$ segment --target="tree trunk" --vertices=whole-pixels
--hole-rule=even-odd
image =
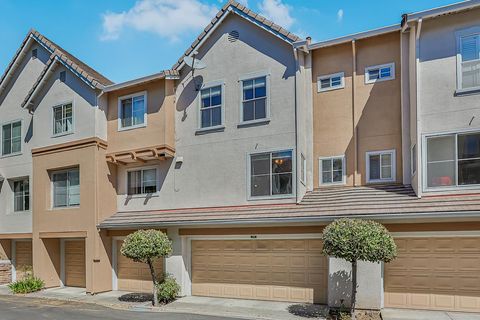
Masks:
[[[153,286],[153,300],[152,302],[153,306],[158,306],[158,300],[157,285],[158,283],[154,268],[153,263],[150,258],[146,260],[149,267],[152,278]]]
[[[352,288],[351,307],[351,312],[352,314],[351,319],[354,320],[356,319],[355,312],[356,303],[357,283],[357,261],[353,261],[352,264]]]

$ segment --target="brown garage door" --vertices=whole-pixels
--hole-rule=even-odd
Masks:
[[[69,240],[65,242],[65,285],[75,287],[85,287],[86,285],[85,268],[86,270],[85,255],[85,240]]]
[[[150,271],[147,265],[148,264],[135,262],[121,255],[120,250],[123,241],[117,241],[117,282],[118,290],[134,292],[152,292],[153,286]],[[161,275],[163,271],[163,259],[158,259],[155,263],[155,270],[158,275]]]
[[[24,278],[27,274],[32,272],[32,241],[28,240],[29,241],[15,241],[15,262],[16,280],[20,280]]]
[[[192,295],[264,300],[327,303],[327,258],[321,254],[322,241],[315,239],[300,239],[296,240],[204,240],[192,241]]]
[[[395,240],[398,248],[398,258],[385,266],[385,307],[461,311],[480,311],[480,237],[474,237],[412,238],[399,238]]]

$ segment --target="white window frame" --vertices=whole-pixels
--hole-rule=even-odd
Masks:
[[[457,78],[457,88],[456,93],[465,93],[475,91],[480,91],[480,86],[464,89],[462,82],[462,52],[461,39],[464,37],[478,35],[479,39],[479,47],[480,45],[480,26],[474,26],[469,28],[460,30],[455,32],[456,39],[457,53],[456,58],[457,62],[456,66],[457,70],[456,74]]]
[[[158,195],[160,186],[160,172],[159,167],[155,166],[142,166],[140,167],[133,167],[126,170],[125,175],[125,182],[126,186],[125,193],[127,197],[136,198],[136,197],[143,198],[147,196],[154,195],[152,196]],[[131,172],[142,171],[142,184],[143,182],[143,171],[145,171],[146,170],[155,170],[156,172],[156,192],[154,193],[146,194],[148,193],[134,194],[128,194],[129,188],[128,174]]]
[[[4,158],[16,156],[21,155],[23,152],[23,121],[22,119],[18,119],[16,120],[10,121],[0,124],[0,158]],[[20,139],[20,151],[16,152],[12,152],[8,154],[3,154],[3,126],[8,125],[12,125],[18,122],[20,122],[20,128],[21,132]]]
[[[75,108],[74,101],[66,101],[68,102],[61,103],[56,105],[51,108],[52,130],[52,137],[58,137],[66,135],[73,134],[75,131]],[[55,133],[55,109],[59,107],[62,107],[62,118],[63,116],[63,108],[67,105],[68,105],[71,104],[72,106],[72,126],[71,130],[59,133]]]
[[[198,97],[197,128],[198,126],[197,132],[216,130],[225,128],[225,80],[220,80],[218,81],[214,81],[206,83],[201,87],[199,91]],[[215,87],[221,86],[221,125],[206,127],[202,128],[201,121],[202,121],[201,116],[202,104],[201,91]]]
[[[365,78],[365,84],[370,84],[378,82],[393,80],[395,79],[395,64],[396,63],[393,62],[389,63],[366,67],[364,76]],[[389,77],[380,77],[380,69],[388,67],[391,69],[391,73]],[[370,80],[369,77],[369,71],[373,70],[378,68],[379,72],[379,78],[377,79]]]
[[[267,123],[270,121],[271,113],[270,105],[271,93],[271,86],[270,82],[271,75],[270,71],[261,71],[257,72],[246,74],[239,77],[239,83],[240,95],[239,113],[240,125],[246,125],[260,123]],[[266,87],[265,118],[245,121],[243,119],[243,82],[246,81],[251,80],[262,77],[266,77]]]
[[[50,187],[51,189],[51,208],[54,210],[61,210],[66,209],[79,208],[81,203],[81,184],[80,167],[71,167],[71,168],[60,170],[53,170],[49,173],[51,185]],[[59,174],[67,172],[74,171],[74,170],[78,170],[79,176],[79,204],[74,204],[72,205],[68,204],[65,206],[55,206],[55,197],[54,182],[54,178],[53,178],[55,174]],[[69,198],[69,180],[67,180],[67,202]]]
[[[457,131],[450,131],[438,133],[427,134],[423,135],[422,139],[422,143],[424,147],[422,149],[422,157],[423,159],[421,163],[422,167],[422,186],[424,187],[421,189],[425,192],[438,192],[445,191],[458,190],[479,189],[480,184],[460,185],[458,183],[458,135],[473,134],[480,133],[480,131],[477,127],[477,129],[472,129]],[[428,147],[427,143],[429,138],[433,138],[445,136],[452,136],[452,134],[455,138],[455,160],[454,158],[455,166],[455,184],[451,186],[432,187],[428,187],[428,174],[427,163]]]
[[[248,152],[246,157],[247,165],[246,175],[247,183],[247,200],[251,201],[260,200],[276,199],[289,198],[295,197],[296,191],[296,178],[297,180],[296,171],[296,163],[295,148],[287,148],[285,149],[270,149],[261,151],[257,151],[249,153]],[[292,152],[292,193],[288,194],[277,195],[261,196],[252,196],[251,193],[251,157],[255,155],[267,153],[275,153],[278,152]],[[270,176],[271,174],[271,164],[270,166]],[[270,190],[271,188],[271,182],[270,184]],[[271,195],[271,189],[270,192]]]
[[[117,105],[118,111],[118,131],[123,131],[130,130],[138,128],[146,127],[147,126],[148,102],[148,96],[147,91],[141,91],[143,92],[138,92],[118,97],[118,107]],[[121,105],[122,100],[128,99],[130,98],[137,97],[139,96],[143,96],[144,100],[144,122],[141,124],[124,127],[122,125],[123,114],[122,107],[122,103]],[[133,105],[132,103],[132,107],[133,109]]]
[[[30,212],[31,210],[31,194],[30,181],[29,177],[22,177],[24,178],[12,179],[11,181],[11,185],[13,197],[13,204],[12,206],[13,210],[11,210],[15,213]],[[15,203],[16,199],[15,192],[15,182],[21,182],[21,181],[25,182],[26,180],[28,183],[28,190],[24,190],[23,190],[22,194],[23,202],[22,202],[24,205],[25,192],[27,191],[28,193],[28,206],[29,206],[28,210],[20,210],[16,211],[15,208]]]
[[[395,148],[390,150],[372,151],[366,152],[366,182],[369,183],[386,183],[395,182],[396,180],[396,152]],[[381,165],[381,156],[384,154],[390,154],[391,156],[392,161],[391,166],[391,178],[385,179],[381,178],[381,172],[382,174]],[[379,155],[380,157],[380,179],[370,179],[370,156],[374,156],[375,155]]]
[[[339,156],[319,157],[318,161],[319,175],[318,177],[319,185],[322,186],[343,185],[346,184],[346,166],[345,155],[337,155]],[[322,180],[323,167],[322,166],[322,160],[332,160],[332,175],[333,173],[333,159],[341,159],[342,161],[342,181],[338,182],[324,183]]]
[[[317,82],[317,91],[319,92],[323,92],[341,89],[345,88],[345,85],[344,72],[339,72],[337,73],[327,75],[319,76],[318,75]],[[330,86],[327,88],[321,88],[321,80],[325,80],[326,79],[330,79]],[[332,78],[336,78],[334,77],[340,77],[341,81],[340,85],[333,86],[332,83]]]

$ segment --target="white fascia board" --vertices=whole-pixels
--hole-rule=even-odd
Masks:
[[[358,40],[367,38],[401,30],[400,24],[395,24],[395,25],[384,27],[377,29],[372,30],[358,33],[342,37],[315,43],[308,46],[308,49],[311,50],[340,44],[350,42],[354,40]]]
[[[467,0],[469,1],[464,1],[444,6],[422,11],[417,12],[409,14],[407,14],[407,22],[415,21],[422,18],[424,19],[438,17],[436,16],[447,14],[458,12],[464,10],[472,9],[480,6],[480,0]]]
[[[156,80],[164,79],[169,80],[177,80],[181,77],[177,76],[171,75],[165,75],[164,71],[160,73],[158,73],[139,78],[123,82],[123,83],[114,84],[104,87],[103,92],[109,92],[114,91],[125,88],[142,84],[148,82]]]

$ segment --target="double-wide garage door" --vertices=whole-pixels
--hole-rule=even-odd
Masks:
[[[480,237],[443,237],[419,238],[412,237],[410,238],[399,238],[395,239],[398,251],[397,259],[385,265],[385,307],[442,310],[480,312]]]
[[[327,259],[322,253],[322,241],[318,239],[298,239],[276,240],[192,240],[192,295],[280,301],[327,303],[327,280],[328,274]]]
[[[117,241],[117,284],[118,290],[133,292],[152,292],[153,287],[152,282],[151,274],[147,264],[143,263],[133,262],[132,260],[125,257],[119,252],[123,241],[119,241]],[[154,266],[157,274],[161,276],[163,272],[163,259],[157,259]]]

